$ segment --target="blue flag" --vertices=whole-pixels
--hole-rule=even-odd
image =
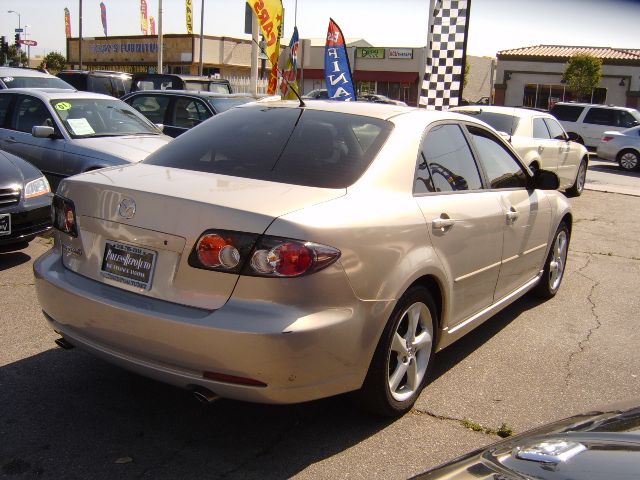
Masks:
[[[352,101],[356,101],[356,91],[355,86],[352,80],[349,60],[343,35],[338,25],[331,18],[330,20],[325,49],[325,61],[324,65],[325,73],[325,81],[328,93],[329,100]]]

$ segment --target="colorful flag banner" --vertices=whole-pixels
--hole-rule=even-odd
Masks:
[[[325,79],[329,100],[351,101],[355,101],[356,97],[355,86],[352,80],[350,65],[343,34],[337,24],[330,18],[325,49],[325,59],[324,63]]]
[[[287,58],[286,68],[282,75],[282,80],[280,88],[282,99],[295,99],[297,98],[295,94],[292,90],[293,88],[297,92],[299,92],[297,81],[297,70],[299,45],[299,36],[297,27],[294,27],[294,31],[291,38],[289,46],[289,54]]]
[[[148,13],[148,8],[146,0],[140,0],[140,18],[141,32],[144,36],[148,34],[148,23],[147,19]]]
[[[107,29],[107,16],[106,7],[103,1],[100,3],[101,19],[101,20],[105,37],[108,36]]]
[[[71,37],[71,27],[70,16],[70,12],[68,8],[64,8],[65,33],[67,39]]]
[[[280,51],[280,41],[283,18],[283,8],[281,0],[250,0],[248,2],[259,21],[261,31],[267,44],[266,50],[266,54],[270,62],[271,70],[268,86],[267,93],[272,95],[276,93],[278,75],[279,71],[278,66],[278,62]]]
[[[186,0],[186,20],[187,34],[191,34],[193,33],[193,29],[192,8],[192,0]]]
[[[152,15],[150,18],[149,16],[150,34],[153,36],[157,35],[156,34],[155,19]]]
[[[431,13],[431,26],[428,39],[426,68],[423,79],[419,104],[429,109],[447,109],[458,105],[462,94],[465,64],[469,14],[471,0],[436,0],[434,9]]]

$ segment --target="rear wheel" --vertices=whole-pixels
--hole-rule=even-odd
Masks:
[[[376,349],[368,372],[362,388],[355,395],[356,402],[373,413],[389,416],[402,415],[411,409],[424,386],[431,367],[434,350],[434,330],[436,315],[435,304],[429,291],[424,286],[413,286],[402,296],[392,314]]]
[[[540,298],[549,299],[556,295],[562,281],[565,272],[569,243],[569,231],[566,223],[562,222],[558,228],[545,263],[543,274],[533,292]]]
[[[578,168],[578,169],[574,184],[566,191],[567,195],[573,197],[581,195],[584,189],[585,184],[586,180],[587,167],[587,163],[586,159],[582,159]]]
[[[640,169],[640,155],[636,152],[632,150],[623,150],[618,156],[618,163],[624,170],[631,171]]]

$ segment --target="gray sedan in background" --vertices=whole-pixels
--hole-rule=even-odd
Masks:
[[[625,170],[631,171],[636,170],[640,170],[640,126],[636,126],[622,131],[605,131],[597,148],[597,156],[606,160],[616,161]]]
[[[80,173],[105,167],[140,161],[171,140],[141,114],[122,101],[106,95],[58,89],[11,89],[0,91],[0,148],[30,162],[45,174],[54,190],[62,178]]]

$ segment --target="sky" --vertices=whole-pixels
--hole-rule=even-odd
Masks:
[[[541,44],[640,48],[640,0],[471,0],[467,54],[481,56],[495,56],[497,51]],[[419,47],[426,45],[429,0],[297,0],[297,16],[295,0],[283,0],[285,15],[284,44],[288,43],[296,21],[301,38],[325,38],[330,16],[338,23],[347,38],[363,38],[374,46]],[[66,55],[63,8],[68,7],[71,14],[72,36],[78,36],[79,5],[82,1],[83,19],[83,38],[103,36],[99,0],[0,0],[0,33],[13,43],[15,30],[18,26],[18,15],[7,11],[19,11],[21,27],[28,25],[27,38],[38,41],[38,46],[30,48],[32,56],[58,51]],[[244,2],[240,0],[204,0],[204,35],[250,38],[244,31]],[[139,13],[139,0],[102,0],[106,4],[109,36],[140,34]],[[163,33],[186,33],[185,0],[163,0]],[[199,33],[202,0],[193,0],[194,33]],[[159,0],[147,0],[149,15],[157,18]]]

